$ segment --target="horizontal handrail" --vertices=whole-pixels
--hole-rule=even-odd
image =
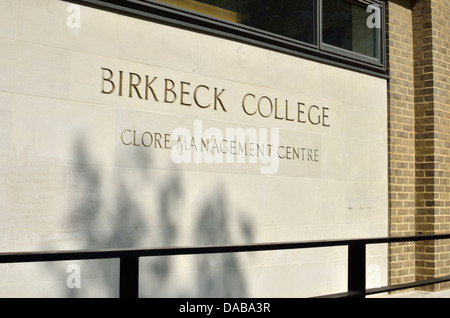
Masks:
[[[122,286],[122,282],[126,285],[133,281],[131,292],[125,294],[137,297],[138,261],[139,257],[188,255],[249,252],[330,247],[349,246],[349,288],[347,292],[322,296],[326,297],[344,297],[363,296],[391,291],[450,281],[450,276],[441,278],[435,278],[422,281],[381,287],[369,289],[365,289],[365,245],[376,244],[411,242],[450,239],[450,233],[447,234],[437,234],[410,236],[347,239],[323,240],[292,242],[283,242],[261,243],[238,245],[205,246],[185,247],[143,248],[104,249],[96,250],[72,250],[50,251],[15,252],[0,253],[0,263],[46,262],[57,261],[102,259],[119,258],[121,261],[121,291],[128,288]],[[133,276],[125,279],[122,275]],[[357,290],[352,290],[355,285]],[[123,266],[127,270],[122,270]]]
[[[228,245],[206,246],[187,247],[141,248],[107,249],[93,250],[70,250],[48,251],[14,252],[6,252],[0,253],[0,263],[40,262],[51,261],[78,260],[99,259],[131,257],[168,256],[196,254],[230,253],[243,252],[250,252],[276,250],[299,249],[312,248],[344,246],[359,244],[367,245],[372,244],[395,243],[404,242],[433,240],[450,239],[450,234],[436,234],[432,235],[368,238],[329,240],[304,241],[298,242],[284,242],[262,243],[239,245]]]

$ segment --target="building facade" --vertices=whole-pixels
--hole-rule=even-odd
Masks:
[[[390,231],[391,235],[415,235],[448,233],[449,229],[449,114],[449,12],[449,3],[445,1],[388,1],[387,6],[387,42],[389,79],[389,125]],[[392,245],[390,255],[390,276],[393,284],[436,277],[448,274],[448,241],[411,244]],[[427,288],[441,288],[446,286],[435,285]]]
[[[8,0],[0,2],[0,245],[3,251],[25,251],[215,245],[394,236],[449,232],[449,99],[448,64],[449,4],[444,0],[347,1],[343,0],[267,1],[224,1]],[[347,251],[344,247],[313,250],[148,258],[140,261],[140,297],[307,297],[344,291],[347,283]],[[116,297],[118,292],[118,263],[113,260],[0,265],[0,297]],[[367,250],[367,287],[378,287],[449,274],[449,242],[373,246]],[[446,288],[444,283],[429,288]]]

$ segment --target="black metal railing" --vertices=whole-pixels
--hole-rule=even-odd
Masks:
[[[441,234],[439,235],[430,235],[353,239],[329,240],[277,243],[270,243],[239,245],[188,247],[155,248],[145,249],[141,248],[131,249],[86,250],[74,251],[25,252],[0,253],[0,263],[46,262],[76,260],[115,259],[120,259],[120,298],[137,298],[139,290],[139,258],[144,257],[228,253],[249,252],[330,247],[348,246],[348,287],[346,292],[320,296],[329,298],[342,297],[363,297],[370,295],[417,287],[450,281],[450,276],[428,279],[420,281],[368,289],[366,287],[366,245],[377,244],[426,241],[450,239],[450,234]]]

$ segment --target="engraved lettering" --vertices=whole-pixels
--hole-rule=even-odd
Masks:
[[[169,79],[165,79],[165,83],[164,98],[164,102],[168,103],[172,103],[175,102],[177,96],[174,90],[175,84],[173,80]],[[172,98],[170,101],[168,98],[168,92],[172,93]],[[170,88],[169,85],[168,85],[170,82]]]
[[[329,117],[329,108],[327,107],[323,107],[322,111],[323,125],[323,126],[328,127],[330,127],[330,124],[325,122]]]
[[[270,116],[272,114],[273,106],[272,102],[269,97],[265,96],[263,96],[259,99],[258,104],[258,111],[261,116],[266,118]],[[261,109],[261,105],[267,104],[267,103],[262,103],[263,100],[267,100],[269,106],[270,104],[269,111],[264,113]]]
[[[149,89],[155,101],[158,101],[158,99],[156,95],[154,90],[151,85],[152,85],[157,78],[158,77],[154,77],[151,81],[149,81],[149,77],[150,76],[146,75],[146,86],[145,95],[145,99],[148,100],[148,95]]]
[[[214,103],[214,110],[217,110],[217,104],[219,103],[223,110],[224,111],[226,112],[226,110],[222,101],[220,98],[220,95],[226,90],[224,89],[223,88],[219,94],[217,93],[218,89],[216,88],[214,88],[215,92]]]
[[[275,119],[279,119],[281,120],[285,118],[283,116],[281,117],[278,116],[278,98],[275,98],[275,112],[274,117]]]
[[[289,121],[294,121],[294,118],[289,118],[288,115],[289,114],[288,110],[289,106],[288,108],[289,105],[288,102],[289,104],[288,100],[285,100],[285,104],[286,120]]]
[[[123,76],[123,71],[119,71],[119,91],[118,95],[121,96],[122,96],[122,92]]]
[[[298,102],[297,104],[298,108],[298,122],[302,123],[306,123],[306,120],[302,120],[301,118],[303,114],[304,116],[304,110],[301,109],[301,106],[305,107],[305,104],[303,103]]]
[[[255,95],[248,93],[250,94],[246,94],[243,98],[242,103],[242,107],[245,113],[249,115],[255,115],[257,111],[256,107],[255,110],[255,111],[251,113],[247,111],[246,105],[245,103],[246,99],[248,96],[252,96],[253,98],[257,97]]]
[[[181,89],[180,96],[180,103],[181,105],[190,106],[193,104],[191,103],[186,103],[184,99],[185,94],[186,95],[189,96],[189,91],[185,91],[185,87],[183,86],[190,86],[190,83],[181,81],[183,82],[180,82],[180,91]]]
[[[141,83],[141,78],[138,74],[134,73],[130,73],[129,80],[129,96],[131,99],[132,95],[132,89],[134,88],[139,98],[142,99],[142,97],[139,91],[137,86]],[[133,78],[136,77],[137,77],[138,80],[137,83],[133,83]]]
[[[140,146],[140,144],[136,144],[136,132],[134,129],[133,134],[133,145],[136,146]]]
[[[296,110],[297,114],[296,117],[294,107],[290,108],[291,105],[289,100],[285,99],[283,108],[279,103],[279,97],[272,98],[266,95],[259,97],[247,92],[242,99],[242,109],[248,116],[258,115],[264,118],[270,118],[292,122],[296,121],[302,124],[320,125],[324,127],[330,127],[330,109],[327,107],[322,107],[315,105],[307,105],[303,102],[297,102]],[[253,98],[253,102],[249,101]]]
[[[153,137],[151,133],[147,131],[143,133],[141,138],[141,142],[144,147],[150,147],[152,145],[153,141]],[[147,135],[150,137],[146,139],[150,140],[146,143],[145,140],[145,136]]]
[[[317,115],[317,121],[313,121],[311,118],[311,110],[314,108],[318,110],[319,110],[319,107],[315,105],[313,105],[309,108],[308,113],[308,118],[310,123],[314,125],[316,125],[320,124],[321,121],[320,116],[321,115]]]
[[[207,108],[212,104],[210,103],[206,105],[200,104],[200,102],[198,100],[197,94],[199,89],[201,88],[205,88],[208,92],[209,91],[209,87],[205,85],[199,85],[195,88],[193,98],[194,96],[194,101],[198,107],[203,108]]]
[[[101,67],[101,93],[110,95],[114,93],[121,97],[124,90],[128,89],[128,97],[173,104],[174,103],[184,106],[196,106],[202,109],[211,108],[228,112],[225,101],[226,89],[217,87],[212,87],[205,84],[194,85],[189,81],[179,81],[169,78],[160,79],[158,76],[142,75],[132,72],[125,73],[119,69],[117,76],[111,68]],[[260,116],[260,117],[325,127],[331,127],[331,119],[330,108],[300,101],[295,101],[265,94],[258,95],[247,93],[242,96],[241,104],[242,110],[247,116]],[[131,131],[124,130],[121,135],[122,143],[136,145],[150,146],[150,141],[159,148],[164,142],[163,136],[152,135],[153,140],[150,140],[150,135],[146,134],[140,138],[130,138]]]
[[[124,133],[127,132],[131,133],[131,130],[124,130],[123,132],[122,130],[121,136],[121,140],[124,145],[130,145],[132,144],[131,140],[129,143],[126,143],[124,140]]]
[[[102,68],[102,80],[103,78],[102,85],[102,91],[100,91],[104,94],[109,94],[113,93],[115,89],[115,85],[113,81],[112,80],[113,75],[113,71],[109,69],[105,68]],[[111,85],[109,91],[105,90],[105,81],[110,83]],[[109,77],[107,79],[105,76],[105,72],[107,72],[109,73]]]

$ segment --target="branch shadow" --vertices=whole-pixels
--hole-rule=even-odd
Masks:
[[[75,240],[78,249],[153,247],[172,247],[183,239],[180,221],[182,208],[190,199],[184,197],[185,193],[182,182],[183,175],[177,171],[156,175],[164,179],[156,179],[151,170],[151,156],[148,154],[135,157],[137,170],[124,167],[109,167],[107,173],[104,167],[89,165],[91,161],[85,138],[81,135],[73,146],[76,164],[71,167],[71,177],[68,183],[67,215],[66,221],[69,232],[74,236],[68,240]],[[174,257],[152,257],[140,267],[141,276],[150,275],[151,279],[140,279],[140,297],[243,297],[247,295],[244,276],[237,255],[228,254],[200,255],[186,258],[181,261],[190,262],[189,267],[193,270],[189,275],[194,278],[189,283],[177,281],[177,269]],[[223,186],[213,193],[205,194],[191,230],[195,245],[220,245],[233,243],[233,234],[231,230],[227,195]],[[119,281],[119,260],[73,261],[80,264],[82,281],[81,288],[64,288],[64,294],[57,297],[118,297]],[[252,227],[242,221],[238,226],[246,240],[252,241]],[[57,262],[48,266],[49,271],[68,274]],[[146,191],[151,188],[150,196]],[[139,193],[142,188],[148,189]],[[148,207],[151,200],[151,209]]]
[[[197,260],[199,272],[197,279],[198,297],[235,298],[247,297],[243,274],[239,266],[238,256],[235,254],[226,253],[220,254],[200,255]],[[197,222],[199,230],[196,234],[196,244],[200,246],[221,245],[228,245],[233,243],[232,236],[230,233],[229,213],[225,201],[224,189],[220,188],[204,202]],[[246,234],[251,236],[249,227]]]

